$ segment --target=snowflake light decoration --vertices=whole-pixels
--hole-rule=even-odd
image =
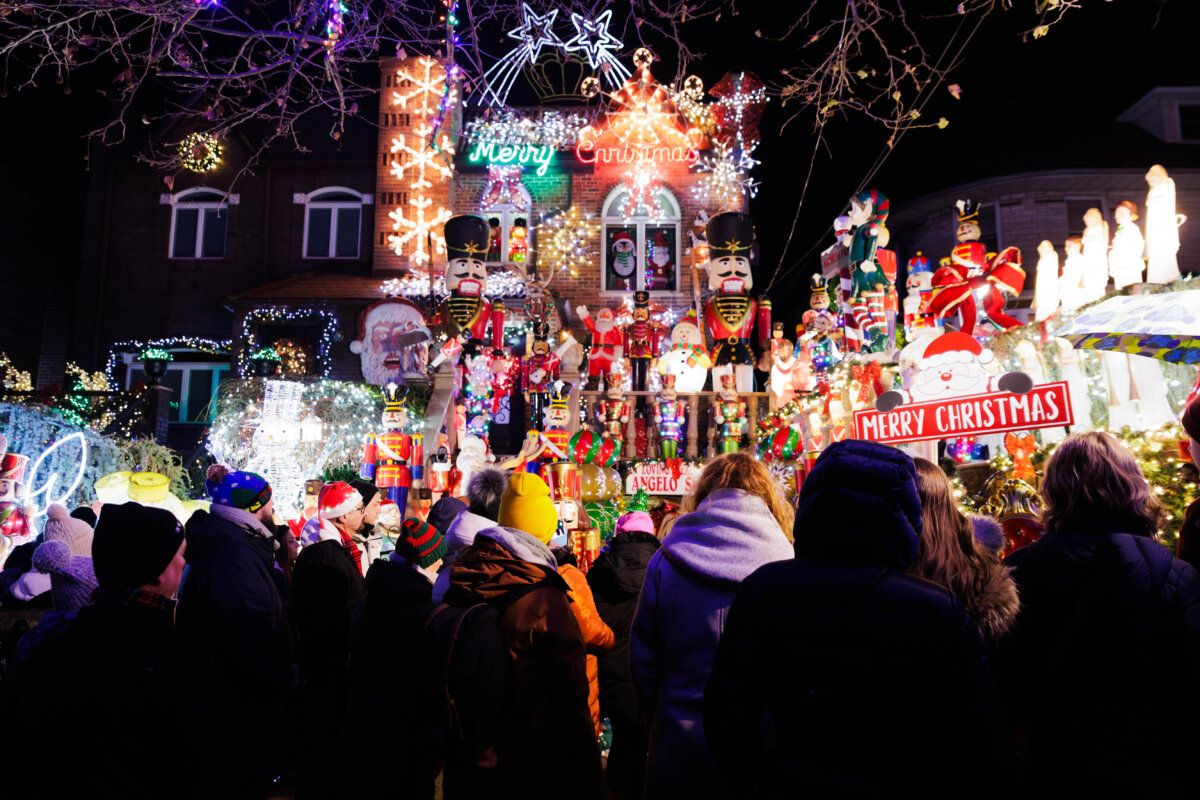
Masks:
[[[547,219],[538,226],[539,263],[546,268],[551,277],[565,271],[576,276],[578,268],[589,263],[592,247],[599,229],[598,225],[590,221],[590,215],[582,215],[576,206],[571,206],[568,210]]]
[[[759,183],[749,177],[749,171],[759,163],[744,150],[733,150],[725,143],[718,143],[711,154],[702,156],[695,171],[707,174],[704,180],[693,188],[695,199],[704,206],[712,204],[723,210],[739,207],[744,197],[755,197]]]

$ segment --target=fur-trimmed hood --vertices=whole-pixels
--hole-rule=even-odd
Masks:
[[[995,642],[1008,634],[1016,619],[1020,606],[1017,586],[1009,567],[991,558],[987,558],[985,567],[979,577],[974,597],[962,599],[969,613],[979,626],[985,642]]]

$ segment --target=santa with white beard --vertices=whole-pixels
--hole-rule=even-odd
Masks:
[[[1009,372],[998,375],[991,374],[984,367],[994,359],[992,352],[982,347],[974,337],[960,332],[950,332],[938,336],[929,343],[910,377],[906,376],[904,389],[887,391],[876,399],[876,409],[887,413],[903,403],[918,403],[992,391],[1008,391],[1016,393],[1026,393],[1032,389],[1033,381],[1027,374],[1020,372]]]
[[[425,364],[428,358],[428,345],[431,335],[422,310],[415,304],[403,298],[390,298],[370,304],[359,315],[358,338],[350,343],[350,350],[360,356],[363,378],[370,384],[380,386],[390,383],[405,384],[405,378],[425,376]]]

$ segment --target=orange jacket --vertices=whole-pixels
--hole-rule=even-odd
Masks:
[[[611,649],[615,642],[615,635],[609,626],[602,620],[597,611],[592,591],[583,572],[574,566],[568,564],[559,566],[558,573],[569,586],[568,595],[572,601],[571,606],[584,638],[585,644],[589,651]],[[586,667],[589,686],[589,705],[597,735],[601,732],[599,701],[598,662],[596,657],[589,652],[586,658]]]

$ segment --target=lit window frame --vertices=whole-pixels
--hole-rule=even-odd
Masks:
[[[600,233],[601,253],[601,296],[622,296],[628,294],[628,290],[621,288],[611,288],[607,286],[609,253],[607,231],[610,226],[623,228],[636,226],[638,260],[634,290],[647,290],[653,295],[666,295],[677,294],[682,291],[682,268],[680,262],[682,240],[681,236],[682,206],[674,192],[665,186],[659,189],[656,194],[667,199],[669,215],[660,219],[641,215],[627,218],[618,211],[618,200],[629,191],[622,183],[610,191],[601,207]],[[646,229],[648,227],[673,227],[675,234],[675,289],[645,289],[645,263],[642,256],[646,251]]]

